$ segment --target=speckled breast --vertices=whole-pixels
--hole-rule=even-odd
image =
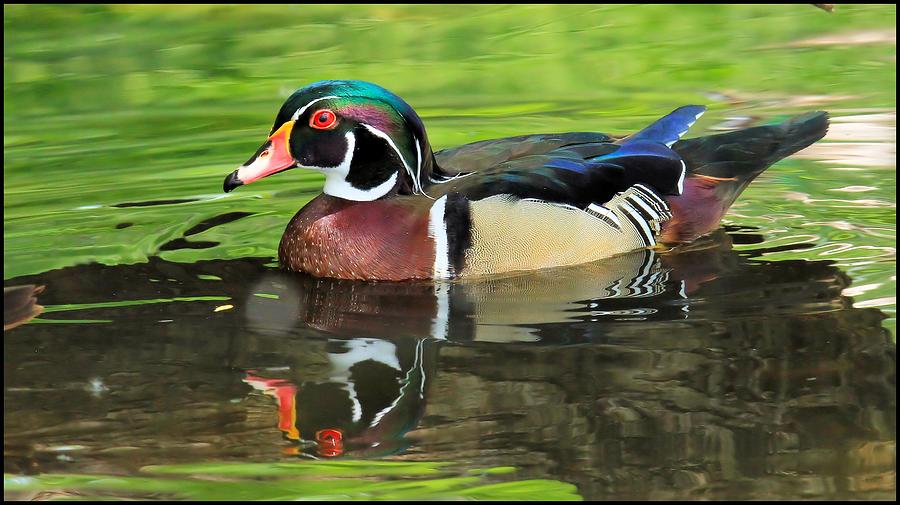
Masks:
[[[432,279],[435,251],[434,242],[428,233],[428,211],[403,198],[398,198],[368,202],[349,201],[322,194],[303,207],[288,224],[279,247],[279,260],[282,267],[294,271],[306,272],[321,277],[368,280]]]

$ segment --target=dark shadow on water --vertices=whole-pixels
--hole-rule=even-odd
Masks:
[[[220,244],[219,242],[209,241],[197,241],[197,242],[185,240],[184,238],[179,238],[167,242],[160,246],[159,251],[167,251],[183,249],[205,249],[214,247]]]
[[[171,240],[160,246],[159,251],[168,251],[182,249],[205,249],[214,247],[220,244],[219,242],[209,241],[188,241],[186,237],[197,234],[217,226],[225,224],[253,215],[253,213],[247,212],[229,212],[204,220],[183,233],[182,237]]]
[[[178,199],[156,200],[136,202],[125,202],[111,205],[112,207],[119,208],[138,207],[142,207],[166,205],[170,205],[200,201],[198,198],[193,198],[189,199]]]
[[[85,265],[9,280],[7,285],[47,285],[39,299],[46,313],[5,334],[5,472],[129,473],[149,464],[221,460],[270,461],[281,458],[374,458],[457,462],[467,466],[516,466],[523,478],[550,478],[574,483],[585,499],[628,499],[862,497],[894,490],[896,422],[895,347],[877,309],[855,307],[842,293],[851,279],[828,262],[759,260],[760,251],[733,251],[730,237],[723,232],[694,246],[663,254],[639,252],[592,265],[454,283],[366,283],[312,278],[266,267],[271,258],[177,264],[159,260],[128,266]]]
[[[203,232],[214,227],[233,222],[246,217],[254,215],[252,212],[228,212],[205,220],[192,227],[188,230],[184,232],[183,236],[185,237]]]

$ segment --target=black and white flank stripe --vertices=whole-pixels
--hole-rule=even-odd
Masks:
[[[584,210],[588,213],[597,218],[602,220],[618,231],[621,231],[621,222],[613,211],[603,206],[595,204],[591,204]]]
[[[667,205],[653,190],[641,184],[636,184],[623,193],[618,205],[627,219],[632,223],[638,234],[643,247],[649,247],[656,244],[655,236],[660,231],[660,223],[671,218],[671,214]]]

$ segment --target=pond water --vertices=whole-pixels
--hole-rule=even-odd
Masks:
[[[40,285],[41,315],[4,333],[4,496],[8,498],[470,498],[479,499],[894,498],[896,491],[896,256],[895,6],[840,5],[831,15],[810,5],[782,6],[80,6],[4,6],[4,286]],[[284,98],[298,87],[325,78],[365,79],[402,95],[421,114],[436,149],[493,137],[556,131],[632,132],[680,105],[699,102],[711,106],[687,137],[774,121],[809,110],[829,110],[833,123],[825,140],[769,169],[738,199],[718,232],[689,246],[661,252],[641,251],[594,264],[453,283],[368,283],[320,279],[280,271],[274,256],[289,217],[321,190],[321,177],[296,170],[223,195],[222,179],[258,148]]]

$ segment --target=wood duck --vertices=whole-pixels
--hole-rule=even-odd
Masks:
[[[323,277],[377,280],[450,279],[586,263],[662,243],[685,243],[712,232],[740,192],[767,167],[824,137],[828,127],[827,112],[808,113],[775,125],[759,126],[735,132],[680,140],[706,108],[695,105],[680,107],[637,133],[621,138],[590,132],[528,135],[481,141],[433,153],[422,120],[402,98],[373,83],[346,80],[317,82],[295,91],[281,107],[267,141],[242,165],[224,180],[225,191],[292,168],[314,169],[326,175],[323,192],[298,211],[288,225],[279,245],[279,262],[284,268]]]

